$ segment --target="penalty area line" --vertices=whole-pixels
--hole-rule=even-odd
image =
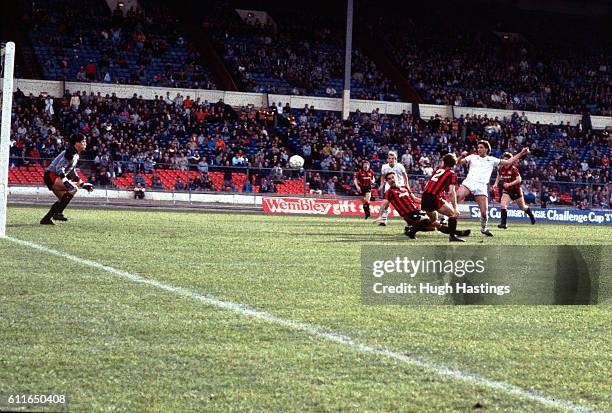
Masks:
[[[134,282],[144,284],[179,295],[196,299],[206,304],[242,315],[283,326],[290,329],[304,332],[312,336],[342,345],[359,352],[396,360],[405,364],[419,367],[430,371],[438,375],[480,386],[559,409],[580,413],[598,413],[593,408],[543,394],[537,391],[524,388],[505,382],[488,379],[480,375],[455,369],[433,362],[406,355],[394,350],[384,347],[366,344],[344,335],[326,330],[322,327],[281,318],[266,312],[257,310],[245,305],[222,300],[187,289],[181,287],[177,287],[152,279],[145,278],[139,275],[115,268],[90,260],[52,249],[43,245],[7,236],[5,239],[14,243],[66,259],[87,266],[108,272],[122,277]]]

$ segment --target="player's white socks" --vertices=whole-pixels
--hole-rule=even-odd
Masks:
[[[387,209],[386,207],[383,211],[382,216],[383,222],[387,223],[387,222],[389,211],[388,207]]]
[[[481,232],[483,232],[487,231],[488,228],[487,227],[488,219],[482,219],[481,217]]]

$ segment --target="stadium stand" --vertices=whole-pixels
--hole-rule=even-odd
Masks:
[[[409,11],[395,15],[368,12],[369,20],[362,22],[368,27],[367,32],[378,36],[378,40],[427,103],[549,112],[588,113],[608,116],[612,114],[612,90],[610,42],[610,26],[603,21],[555,16],[541,16],[493,5],[482,7],[449,3],[446,8],[436,4],[420,4],[411,6]]]
[[[89,161],[83,168],[89,180],[100,186],[129,187],[142,178],[147,188],[176,189],[179,175],[184,189],[235,192],[313,193],[332,196],[353,194],[352,173],[361,159],[369,158],[377,171],[389,149],[398,150],[399,158],[413,177],[412,184],[417,192],[442,153],[474,149],[477,140],[483,137],[492,143],[493,155],[499,156],[508,148],[517,152],[521,146],[530,146],[533,155],[520,165],[527,193],[533,194],[533,202],[553,195],[555,202],[569,202],[579,206],[588,195],[589,206],[602,206],[605,202],[610,180],[610,136],[608,130],[597,132],[579,126],[534,124],[518,112],[506,119],[474,117],[418,119],[407,113],[400,116],[356,112],[345,122],[337,112],[319,112],[309,107],[260,110],[250,107],[235,110],[221,102],[214,103],[195,101],[183,96],[159,96],[149,101],[135,96],[130,99],[68,92],[50,106],[47,99],[18,95],[15,99],[16,120],[12,128],[11,183],[41,183],[41,165],[64,148],[61,138],[76,130],[88,135],[88,148],[83,158]],[[286,167],[287,158],[295,152],[306,159],[307,176]]]
[[[205,27],[234,74],[240,81],[246,91],[337,97],[342,96],[344,65],[344,42],[342,30],[338,30],[338,22],[326,16],[314,16],[302,13],[298,14],[285,12],[274,15],[277,26],[265,25],[256,20],[249,24],[241,20],[236,13],[227,13],[224,19],[214,18],[206,18],[201,25]],[[399,97],[395,88],[387,78],[376,68],[376,64],[357,48],[352,53],[352,72],[351,89],[353,98],[398,101]]]
[[[384,64],[355,41],[352,56],[352,98],[397,101],[399,90],[406,84],[414,101],[459,106],[601,115],[612,115],[610,28],[602,20],[532,14],[500,3],[484,8],[472,3],[458,5],[452,2],[414,4],[383,7],[371,0],[363,0],[356,14],[356,30],[367,35],[372,44],[384,52]],[[129,10],[125,17],[119,11],[111,12],[103,0],[45,0],[25,5],[23,26],[28,32],[46,79],[74,80],[212,89],[216,87],[201,56],[195,51],[174,14],[163,2],[152,0],[141,1],[145,12]],[[203,35],[209,37],[225,65],[242,91],[266,93],[340,97],[343,89],[344,41],[344,14],[335,9],[329,13],[293,11],[291,6],[275,2],[268,4],[274,26],[254,20],[247,24],[235,11],[238,1],[225,0],[206,5],[185,4],[199,14]],[[404,74],[392,81],[379,68],[394,65],[393,72]]]
[[[523,146],[529,146],[534,154],[519,167],[525,180],[525,186],[540,187],[541,182],[549,182],[548,187],[567,192],[581,184],[601,186],[603,192],[610,179],[610,132],[583,131],[581,126],[573,127],[566,125],[539,125],[530,123],[526,117],[517,113],[507,119],[481,117],[450,119],[433,118],[427,121],[418,120],[409,114],[397,117],[373,114],[353,113],[349,122],[343,122],[337,117],[323,117],[315,128],[302,126],[316,122],[312,115],[304,113],[298,116],[299,124],[287,130],[288,141],[292,150],[303,155],[313,168],[323,170],[326,178],[336,176],[342,182],[346,182],[346,174],[340,172],[352,170],[354,164],[367,157],[372,161],[375,171],[385,160],[384,155],[391,149],[396,150],[408,173],[418,177],[411,183],[418,192],[422,183],[431,173],[442,154],[452,151],[459,153],[464,150],[473,151],[478,139],[485,138],[491,142],[493,148],[492,155],[499,156],[508,148],[515,153]],[[602,202],[607,203],[603,196]]]
[[[68,80],[178,87],[215,89],[215,85],[197,53],[179,29],[179,23],[171,18],[163,9],[152,7],[144,13],[129,9],[125,15],[118,9],[111,13],[104,0],[62,0],[28,3],[31,8],[24,19],[24,25],[30,35],[34,50],[43,68],[45,78],[53,80]]]

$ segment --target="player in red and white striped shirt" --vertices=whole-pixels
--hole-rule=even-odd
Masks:
[[[397,151],[388,151],[387,163],[382,165],[381,170],[381,185],[379,191],[379,193],[382,197],[388,188],[388,184],[386,182],[386,175],[392,171],[396,173],[396,180],[399,186],[408,185],[408,177],[405,168],[402,164],[397,162]],[[387,226],[388,208],[381,208],[379,214],[379,218],[382,217],[382,220],[378,219],[375,221],[379,223],[379,226]]]
[[[364,160],[362,164],[362,168],[355,174],[354,183],[357,190],[362,196],[362,203],[365,215],[365,219],[368,219],[370,216],[370,203],[372,187],[373,183],[375,183],[375,176],[374,172],[370,168],[370,164],[368,160]]]
[[[456,165],[457,159],[455,154],[446,154],[443,158],[443,166],[436,169],[426,185],[422,195],[422,209],[426,212],[432,223],[436,223],[438,219],[438,212],[449,217],[448,229],[450,233],[449,237],[451,241],[457,241],[457,235],[468,236],[471,230],[457,231],[457,219],[459,215],[457,207],[456,185],[457,181],[456,175],[452,168]],[[447,188],[450,194],[451,199],[450,203],[443,199],[442,197]]]
[[[533,213],[525,203],[523,193],[520,185],[522,180],[520,173],[514,165],[510,164],[511,165],[501,166],[498,170],[495,186],[500,185],[501,193],[501,222],[498,226],[498,228],[507,229],[507,206],[511,201],[515,201],[518,207],[526,213],[530,219],[532,226],[536,223]],[[512,158],[512,154],[507,152],[502,155],[502,159],[508,159]]]
[[[455,236],[449,232],[448,228],[441,225],[437,222],[433,223],[429,218],[425,217],[419,206],[421,199],[414,195],[408,186],[401,186],[396,183],[396,173],[392,171],[385,175],[386,182],[390,187],[385,193],[381,208],[386,207],[391,204],[405,221],[409,225],[404,233],[413,240],[417,231],[434,231],[436,228],[442,232],[451,234],[449,240],[463,242],[464,240]],[[383,217],[379,217],[375,222],[383,219]]]

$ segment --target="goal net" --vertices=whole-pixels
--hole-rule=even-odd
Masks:
[[[9,159],[11,118],[12,108],[13,75],[15,51],[15,44],[11,42],[7,43],[0,43],[0,99],[1,103],[0,120],[0,238],[4,238],[6,234],[6,216],[7,210]]]

